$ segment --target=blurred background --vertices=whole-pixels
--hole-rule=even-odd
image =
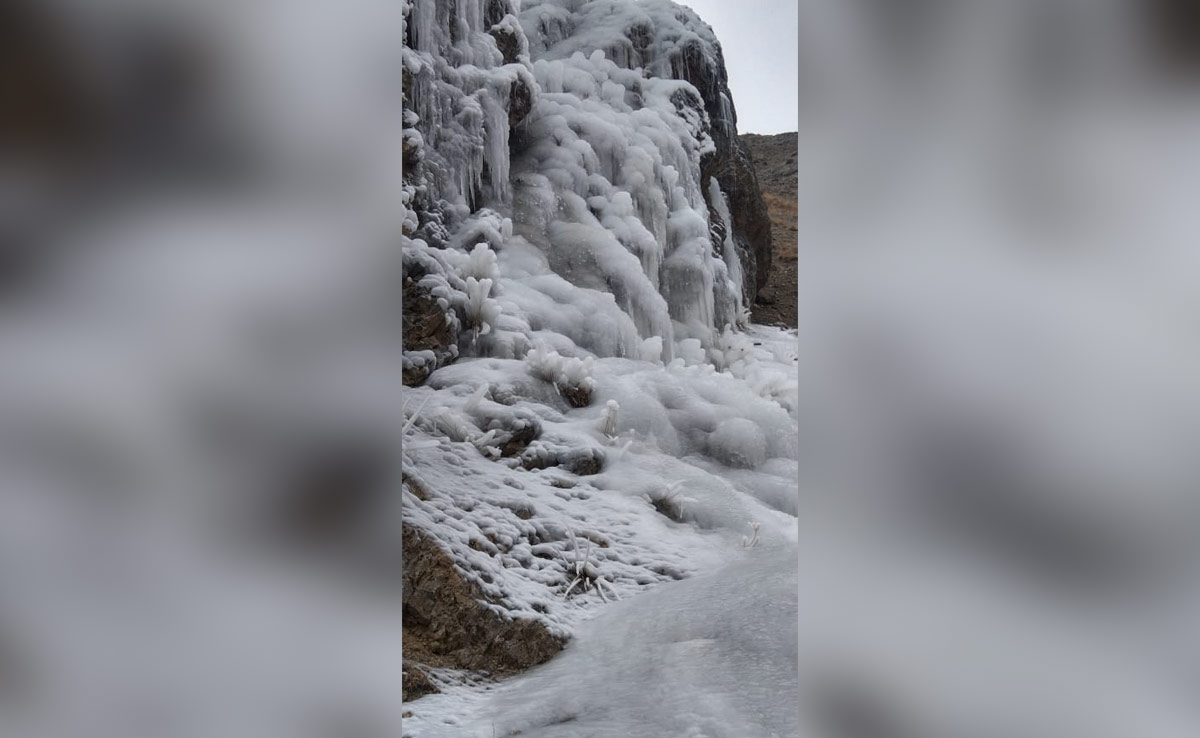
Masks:
[[[1200,225],[1194,200],[1200,174],[1200,6],[1181,0],[799,0],[798,63],[799,121],[798,267],[802,413],[801,708],[812,734],[838,738],[1002,736],[1197,736],[1200,726]],[[0,726],[12,735],[399,736],[399,615],[400,265],[401,4],[386,1],[7,0],[0,10]]]
[[[803,716],[815,733],[837,736],[1193,735],[1198,729],[1196,622],[1200,496],[1198,348],[1196,177],[1199,149],[1196,13],[1189,3],[1049,0],[930,2],[802,2],[800,16],[799,295],[802,476],[800,624]]]

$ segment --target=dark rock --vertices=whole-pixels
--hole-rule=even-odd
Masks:
[[[715,144],[715,151],[701,158],[701,183],[707,183],[710,177],[715,177],[726,196],[733,223],[725,224],[710,197],[708,187],[704,186],[704,194],[715,236],[730,227],[743,269],[743,294],[749,303],[766,283],[771,272],[773,255],[771,225],[768,210],[759,188],[753,161],[748,150],[738,137],[736,111],[728,85],[727,74],[719,44],[714,59],[708,56],[698,41],[692,41],[675,49],[670,60],[671,77],[691,83],[698,91],[711,123],[709,133]],[[723,241],[713,241],[719,254],[723,248]]]
[[[487,606],[486,596],[455,565],[449,554],[431,538],[415,528],[405,525],[402,530],[404,567],[403,576],[402,636],[405,671],[412,673],[402,683],[403,699],[412,699],[433,685],[419,673],[421,665],[487,671],[496,676],[508,675],[547,661],[563,647],[563,641],[549,632],[541,623],[531,620],[506,618]]]
[[[583,449],[568,455],[564,460],[561,467],[579,476],[586,476],[598,474],[603,470],[604,457],[603,453],[592,449]]]
[[[797,212],[797,132],[772,135],[745,134],[740,137],[753,159],[757,180],[768,209],[772,232],[773,266],[766,285],[760,289],[752,308],[753,320],[758,323],[795,328],[798,320],[797,265],[798,233]]]
[[[518,429],[512,432],[509,438],[501,447],[501,455],[504,457],[510,457],[517,456],[527,448],[529,444],[540,436],[541,429],[539,425],[533,424],[529,424],[524,427]]]
[[[563,385],[558,386],[560,393],[568,402],[572,407],[577,408],[587,407],[591,402],[591,391],[586,387]]]
[[[605,459],[603,452],[591,448],[569,449],[551,449],[544,447],[526,449],[520,459],[522,467],[528,470],[533,470],[557,467],[580,476],[596,475],[602,471]]]
[[[534,103],[534,92],[522,78],[518,78],[511,86],[509,96],[509,121],[511,130],[523,122],[532,110]]]
[[[733,239],[743,266],[743,293],[749,302],[767,282],[772,269],[773,255],[771,225],[767,207],[760,190],[750,156],[734,131],[733,137],[724,141],[720,135],[712,135],[717,145],[717,152],[703,158],[701,164],[702,180],[707,181],[707,177],[716,177],[727,199],[732,221]],[[714,203],[709,200],[705,189],[711,223],[721,220]],[[719,250],[722,242],[715,242]]]
[[[417,144],[417,139],[413,136],[403,136],[403,157],[402,164],[407,169],[416,167],[420,163],[422,150]]]
[[[518,35],[510,29],[499,27],[493,27],[489,32],[496,41],[498,49],[502,52],[503,58],[505,64],[515,63],[518,59],[521,49],[520,39]]]
[[[492,25],[488,32],[495,40],[498,48],[502,54],[504,63],[509,64],[517,62],[522,52],[522,39],[518,32],[512,28],[498,25]]]
[[[457,354],[456,337],[438,300],[425,288],[421,286],[420,277],[424,276],[419,267],[406,261],[403,286],[402,325],[404,351],[433,351],[439,365],[450,362]],[[426,365],[418,368],[405,368],[403,372],[403,383],[407,386],[416,386],[424,382],[435,367]]]
[[[627,31],[626,35],[630,42],[634,53],[634,65],[645,67],[651,62],[650,55],[653,44],[654,36],[653,27],[645,23],[639,23],[631,26]]]
[[[494,26],[502,20],[506,15],[515,14],[515,10],[509,0],[487,0],[484,12],[484,24],[489,27]]]
[[[651,500],[651,504],[658,513],[675,522],[685,522],[684,513],[684,504],[678,499],[666,496],[659,496]]]
[[[527,411],[520,411],[516,414],[508,413],[491,416],[485,415],[477,420],[479,427],[487,431],[500,431],[500,449],[502,457],[511,457],[518,456],[534,441],[539,438],[542,432],[542,426],[536,415]]]

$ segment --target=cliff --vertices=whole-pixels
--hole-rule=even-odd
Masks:
[[[770,135],[743,134],[740,138],[751,154],[762,195],[768,210],[772,237],[773,265],[767,282],[759,291],[752,309],[754,323],[792,328],[797,328],[798,288],[797,256],[798,240],[797,199],[797,132]]]
[[[405,4],[402,230],[404,379],[409,428],[404,457],[404,581],[405,695],[427,695],[468,672],[508,675],[553,657],[593,606],[716,568],[738,557],[747,532],[779,544],[795,529],[795,337],[751,323],[749,306],[771,271],[771,227],[748,152],[739,138],[720,43],[694,12],[666,0],[527,0],[411,0]]]
[[[519,10],[510,0],[474,0],[454,3],[423,0],[406,6],[404,183],[407,330],[406,382],[413,384],[465,352],[519,358],[530,348],[530,335],[546,328],[566,336],[577,348],[601,356],[640,356],[646,341],[661,342],[663,359],[671,360],[678,340],[696,339],[708,350],[727,326],[745,325],[748,305],[768,278],[771,261],[770,223],[747,150],[737,136],[735,107],[728,86],[721,48],[710,28],[689,10],[668,1],[527,2]],[[523,284],[522,294],[505,294],[490,266],[498,257]],[[529,319],[531,303],[549,301],[570,306],[560,320]]]

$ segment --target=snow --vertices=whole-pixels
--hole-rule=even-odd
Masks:
[[[717,738],[780,738],[799,735],[794,691],[782,687],[796,681],[796,552],[793,545],[747,549],[744,556],[715,573],[696,577],[612,606],[580,628],[575,641],[556,659],[491,691],[483,698],[453,688],[410,705],[416,735],[477,737],[519,735],[547,738],[587,735],[617,738],[658,738],[666,735]],[[462,716],[449,723],[437,717],[450,714]]]
[[[719,422],[716,428],[709,436],[708,449],[710,455],[728,465],[734,467],[754,468],[759,466],[766,460],[767,442],[764,434],[757,423],[743,418],[730,418]]]
[[[418,527],[429,526],[468,570],[486,572],[477,582],[509,610],[565,632],[575,617],[568,600],[556,601],[546,587],[565,588],[568,530],[589,538],[604,537],[607,545],[592,551],[603,574],[623,597],[629,588],[672,579],[718,561],[720,549],[734,546],[752,521],[764,521],[763,539],[794,540],[794,500],[772,508],[759,501],[771,497],[760,492],[794,471],[794,418],[775,402],[755,395],[733,376],[628,359],[569,359],[538,346],[525,361],[489,358],[465,359],[435,371],[424,387],[409,390],[413,402],[424,403],[411,438],[428,445],[410,448],[405,472],[423,489],[440,490],[437,499],[421,500],[406,494],[406,520]],[[509,433],[533,422],[540,427],[540,437],[515,459],[497,461],[480,454],[475,445],[489,433]],[[679,522],[660,517],[646,499],[661,496],[661,481],[680,481],[688,502]],[[730,480],[733,469],[716,464],[706,468],[703,456],[712,444],[711,435],[737,449],[738,478]],[[757,432],[758,444],[721,436],[718,418],[734,417]],[[593,397],[589,407],[573,408],[560,397],[558,386],[590,385]],[[601,473],[579,477],[565,471],[575,457],[602,459]],[[512,559],[474,550],[471,542],[502,541]],[[536,512],[527,521],[516,517],[509,507],[519,498]],[[694,528],[718,533],[723,543],[694,538]],[[537,546],[554,554],[549,561],[529,556]],[[561,466],[530,463],[548,458]],[[767,465],[767,454],[785,464]],[[758,424],[771,429],[771,444]],[[504,444],[504,437],[492,436],[492,445]]]
[[[439,491],[427,500],[405,492],[405,521],[435,534],[468,576],[508,614],[541,622],[553,633],[572,636],[568,650],[541,669],[501,684],[450,670],[435,673],[442,692],[407,704],[406,733],[414,736],[491,735],[492,728],[532,735],[576,735],[572,730],[597,729],[600,735],[661,735],[689,729],[708,736],[784,736],[795,734],[794,702],[785,684],[794,683],[795,562],[796,524],[796,420],[794,412],[730,374],[717,372],[694,340],[695,365],[615,357],[566,357],[542,344],[533,346],[526,359],[467,358],[435,371],[425,386],[407,393],[424,404],[406,456],[406,475],[422,489]],[[740,362],[794,376],[794,334],[755,325]],[[508,428],[520,417],[537,419],[542,434],[516,460],[490,459],[473,445],[491,429]],[[601,543],[589,547],[591,567],[623,602],[605,605],[598,591],[572,591],[575,537]],[[588,381],[594,398],[588,407],[574,408],[564,401],[557,386]],[[578,458],[600,459],[601,472],[581,477],[567,470]],[[690,686],[664,705],[661,694],[680,684]],[[692,616],[679,619],[674,608],[687,607]],[[557,727],[566,710],[574,719]]]

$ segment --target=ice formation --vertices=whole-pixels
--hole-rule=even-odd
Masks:
[[[484,611],[563,638],[594,614],[748,555],[736,543],[751,521],[762,521],[763,546],[794,547],[796,500],[778,493],[796,473],[795,403],[768,377],[793,370],[794,335],[747,325],[748,353],[718,370],[708,352],[730,353],[721,336],[747,302],[728,246],[745,249],[713,203],[735,195],[710,167],[724,104],[665,64],[650,75],[630,58],[586,46],[555,53],[532,28],[543,11],[563,12],[560,40],[570,45],[584,3],[518,5],[508,0],[374,0],[166,3],[29,1],[69,53],[32,56],[54,67],[101,121],[77,122],[97,147],[59,189],[5,174],[3,184],[44,197],[27,250],[4,243],[0,361],[0,546],[8,575],[0,580],[0,733],[29,737],[420,735],[423,708],[401,729],[406,617],[409,530],[429,534]],[[707,28],[669,3],[614,4],[607,31],[671,53],[671,33],[719,56]],[[756,468],[735,468],[709,456],[731,418],[755,424],[767,441],[739,454]],[[0,230],[9,236],[16,206],[6,200]],[[624,26],[652,9],[657,28]]]
[[[428,326],[406,351],[406,364],[418,378],[406,392],[427,403],[405,457],[405,524],[432,536],[495,610],[565,637],[605,601],[620,598],[644,618],[671,598],[637,604],[645,590],[716,570],[750,555],[738,542],[753,525],[776,555],[770,587],[729,613],[730,622],[764,615],[757,603],[771,600],[770,619],[795,611],[785,564],[795,540],[797,438],[794,334],[753,325],[745,319],[756,279],[766,273],[730,203],[736,124],[719,45],[710,28],[688,9],[664,0],[463,1],[408,0],[404,249],[408,287],[426,326],[440,325],[437,310],[446,311],[450,328],[427,346]],[[484,699],[463,672],[428,670],[443,692],[411,703],[413,735],[465,734],[468,706],[444,702],[458,694]],[[662,633],[667,679],[679,678],[691,658],[714,665],[733,656],[727,643],[690,652],[677,633]],[[778,644],[761,643],[786,679],[794,650],[784,632]],[[733,682],[719,677],[701,686],[704,696],[737,699]],[[747,731],[748,714],[731,718],[730,735],[772,735]],[[764,685],[780,674],[742,663]],[[742,574],[731,571],[717,589],[736,588]],[[611,636],[581,636],[600,652]],[[679,709],[706,699],[697,693],[681,700]],[[765,634],[783,620],[755,624]],[[771,718],[788,725],[790,711]],[[527,727],[547,718],[530,714]]]
[[[663,339],[661,359],[671,361],[677,340],[694,337],[708,347],[726,325],[736,325],[745,308],[744,265],[725,191],[701,159],[715,151],[714,132],[727,137],[736,131],[732,110],[715,71],[723,72],[720,46],[709,28],[688,10],[669,2],[526,3],[521,7],[500,0],[448,3],[414,0],[408,3],[407,89],[405,204],[409,227],[403,242],[406,254],[445,248],[472,250],[483,244],[499,256],[500,283],[516,321],[492,338],[492,352],[513,341],[512,332],[539,331],[546,319],[533,306],[549,303],[578,310],[594,327],[556,323],[546,327],[569,337],[582,350],[603,356],[639,356],[645,340]],[[480,263],[459,267],[459,276],[479,278]],[[708,108],[708,98],[720,98],[716,118]],[[689,81],[697,69],[712,76]]]

